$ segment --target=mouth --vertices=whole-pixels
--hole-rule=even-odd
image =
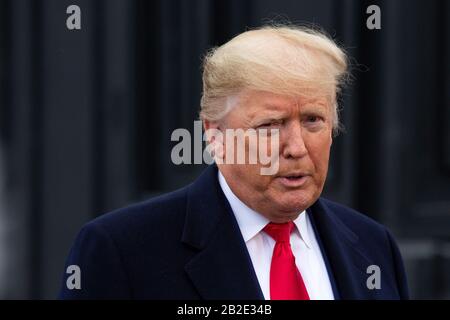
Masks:
[[[293,174],[288,174],[279,176],[278,179],[283,186],[291,188],[300,187],[304,185],[307,181],[309,179],[310,175],[302,173],[291,173]]]

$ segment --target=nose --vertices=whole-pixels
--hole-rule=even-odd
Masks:
[[[284,140],[282,153],[284,158],[288,159],[291,158],[295,159],[300,158],[304,156],[308,153],[302,133],[302,129],[301,125],[299,121],[293,121],[288,125],[286,126],[286,130],[282,140]]]

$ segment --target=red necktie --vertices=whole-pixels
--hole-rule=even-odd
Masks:
[[[301,275],[295,263],[295,258],[292,252],[290,242],[290,234],[294,227],[294,223],[290,221],[291,222],[278,224],[276,223],[270,223],[265,226],[264,231],[273,238],[276,242],[273,253],[270,271],[270,296],[271,300],[309,300],[309,296]]]

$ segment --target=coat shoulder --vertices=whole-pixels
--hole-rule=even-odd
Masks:
[[[385,233],[387,229],[384,225],[369,217],[361,212],[342,204],[323,198],[321,198],[321,201],[348,227],[352,229],[361,229],[365,230],[368,229],[373,231],[377,231]]]
[[[114,237],[132,236],[141,233],[152,234],[157,235],[165,230],[176,229],[180,229],[184,221],[186,207],[188,187],[184,187],[175,191],[165,194],[140,202],[126,206],[104,214],[86,224],[85,227],[95,227],[103,229],[109,234]]]

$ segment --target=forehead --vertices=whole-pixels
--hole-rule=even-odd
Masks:
[[[294,97],[267,92],[259,91],[247,91],[242,93],[239,104],[241,111],[250,116],[254,116],[265,113],[283,113],[290,112],[298,108],[299,111],[306,110],[310,111],[315,110],[325,111],[329,109],[329,99],[324,96],[305,97],[301,96]]]

